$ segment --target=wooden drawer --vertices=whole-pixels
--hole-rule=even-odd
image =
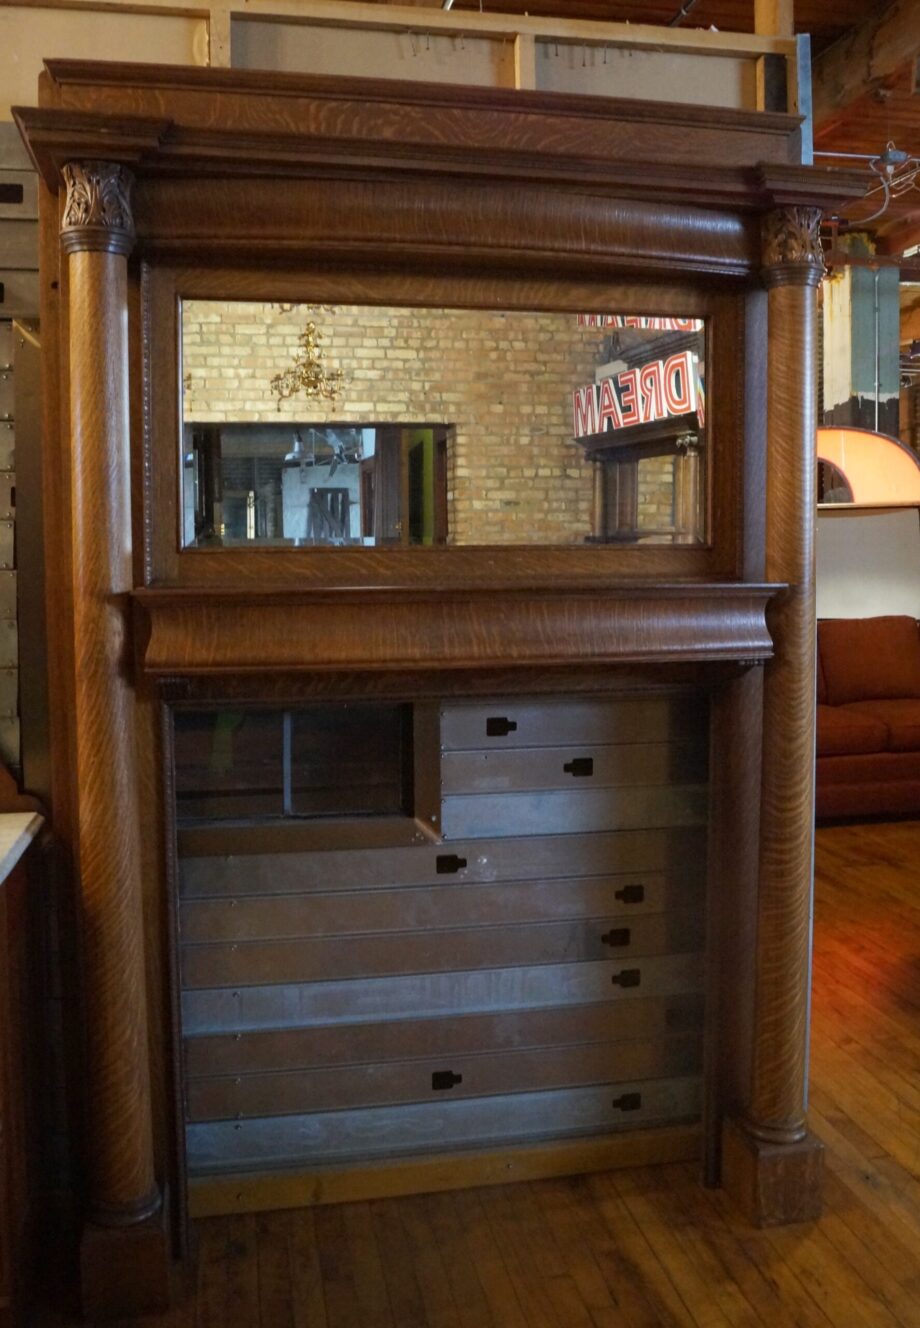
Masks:
[[[446,882],[489,882],[539,880],[610,873],[688,871],[703,874],[707,835],[702,827],[586,834],[546,835],[464,843],[346,851],[232,854],[185,858],[180,864],[180,887],[183,898],[244,896],[315,891],[371,889],[432,885]]]
[[[285,983],[307,983],[328,980],[503,968],[518,965],[598,961],[610,956],[673,954],[699,949],[703,941],[702,915],[699,909],[684,909],[661,914],[625,918],[616,915],[582,921],[391,933],[185,946],[182,955],[182,980],[186,989]]]
[[[36,172],[29,170],[0,169],[0,220],[35,220],[38,216],[38,178]],[[37,266],[37,248],[36,257],[32,266]]]
[[[706,707],[697,696],[610,699],[604,698],[579,698],[503,699],[491,702],[445,704],[441,711],[441,741],[444,751],[537,748],[586,744],[639,744],[669,742],[683,739],[704,740],[708,720]]]
[[[685,876],[652,872],[534,882],[508,882],[497,884],[449,883],[406,890],[351,891],[297,895],[247,896],[237,899],[186,899],[180,906],[180,934],[185,944],[295,937],[490,925],[621,914],[625,918],[683,907],[702,907],[703,887],[697,873]]]
[[[496,793],[577,788],[691,784],[704,782],[707,775],[706,747],[700,742],[642,743],[603,746],[588,744],[529,749],[444,752],[441,762],[441,787],[443,795]]]
[[[187,1038],[184,1047],[186,1074],[191,1079],[221,1075],[255,1074],[312,1067],[357,1065],[418,1057],[464,1057],[478,1052],[564,1046],[607,1040],[662,1037],[702,1030],[702,998],[694,993],[620,1001],[611,1000],[585,1005],[454,1016],[443,1020],[423,1018],[308,1027]]]
[[[700,993],[703,983],[703,955],[691,952],[636,959],[577,962],[461,972],[421,973],[392,977],[188,990],[182,992],[182,1019],[185,1035],[226,1033],[404,1019],[416,1018],[421,1010],[431,1019],[464,1014],[537,1009],[612,1000],[630,1002],[640,997]]]
[[[590,1087],[489,1097],[254,1119],[190,1124],[185,1127],[189,1168],[195,1175],[352,1161],[475,1146],[479,1147],[571,1137],[698,1118],[701,1108],[701,1082],[696,1077],[600,1084]]]
[[[700,825],[705,821],[708,803],[707,786],[677,786],[583,789],[509,794],[485,794],[445,797],[442,802],[441,829],[445,840],[561,834]]]
[[[674,1038],[638,1039],[563,1047],[483,1052],[466,1056],[437,1057],[355,1066],[198,1079],[189,1083],[187,1095],[188,1119],[194,1121],[249,1118],[431,1101],[439,1094],[450,1094],[450,1100],[574,1087],[623,1080],[667,1078],[701,1073],[702,1043],[698,1034]]]

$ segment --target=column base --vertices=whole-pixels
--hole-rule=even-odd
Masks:
[[[733,1201],[748,1220],[760,1227],[788,1224],[818,1219],[822,1209],[821,1186],[824,1151],[823,1144],[810,1133],[794,1144],[769,1144],[752,1137],[741,1123],[727,1119],[722,1129],[722,1185]]]
[[[164,1200],[157,1213],[145,1221],[124,1227],[106,1227],[89,1222],[84,1226],[80,1251],[81,1296],[84,1315],[89,1320],[158,1313],[168,1310],[177,1298],[179,1268],[172,1259],[168,1216],[168,1196],[164,1195]]]

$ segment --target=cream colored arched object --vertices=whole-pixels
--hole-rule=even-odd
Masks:
[[[895,439],[864,429],[826,427],[817,429],[817,454],[819,461],[830,463],[844,475],[853,495],[852,502],[859,504],[920,504],[920,463],[911,451]]]

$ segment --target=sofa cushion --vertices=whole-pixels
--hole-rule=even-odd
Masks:
[[[867,754],[883,752],[888,748],[888,728],[882,719],[868,713],[863,713],[854,706],[837,707],[818,704],[816,748],[818,757]]]
[[[878,700],[859,702],[843,707],[842,710],[851,714],[857,712],[860,716],[883,723],[887,730],[887,748],[893,752],[920,752],[920,700],[898,699],[894,700]]]
[[[819,705],[827,703],[827,690],[820,648],[817,652],[816,665],[816,700]]]
[[[907,616],[885,616],[877,618],[825,620],[818,623],[818,640],[827,701],[832,705],[879,699],[920,698],[920,634],[916,620]]]

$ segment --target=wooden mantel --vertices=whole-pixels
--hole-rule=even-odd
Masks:
[[[169,901],[175,854],[167,732],[170,706],[184,686],[219,702],[263,677],[274,704],[288,702],[287,679],[327,696],[400,688],[409,700],[420,676],[460,695],[499,677],[507,688],[551,690],[560,677],[600,691],[614,675],[654,686],[690,665],[711,696],[710,889],[714,907],[707,978],[713,999],[707,1116],[709,1170],[759,1223],[812,1216],[820,1203],[820,1152],[806,1126],[813,708],[814,308],[822,268],[819,211],[863,190],[861,179],[797,166],[800,121],[792,116],[378,81],[52,61],[41,81],[40,108],[15,113],[41,177],[43,370],[54,826],[80,902],[87,1057],[86,1225],[82,1253],[83,1299],[89,1315],[153,1312],[168,1301],[172,1264],[188,1254],[175,986],[176,950]],[[709,537],[702,545],[406,549],[182,549],[179,538],[179,304],[184,297],[577,312],[612,309],[706,317],[714,378],[706,406],[712,442]]]

